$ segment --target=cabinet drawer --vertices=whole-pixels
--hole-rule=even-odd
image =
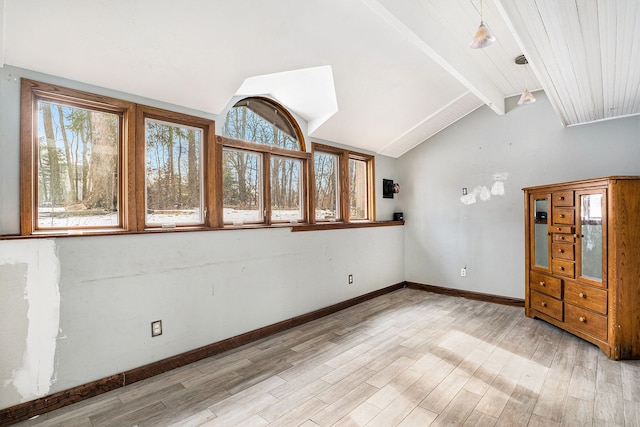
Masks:
[[[571,225],[575,224],[575,210],[572,208],[553,208],[553,224],[571,224]]]
[[[530,290],[534,290],[538,292],[546,294],[559,299],[561,298],[561,279],[548,276],[532,271],[531,270],[529,278],[529,284]]]
[[[561,301],[553,298],[547,295],[542,294],[535,291],[531,291],[530,306],[533,309],[556,319],[562,321],[563,305]]]
[[[574,200],[573,191],[567,191],[563,192],[556,192],[552,194],[552,202],[553,206],[574,206]]]
[[[552,242],[552,257],[560,259],[573,260],[575,259],[575,248],[572,243]]]
[[[552,259],[552,272],[555,274],[567,277],[574,278],[575,265],[572,261],[557,259]]]
[[[604,315],[607,315],[607,291],[603,289],[599,289],[589,286],[582,285],[572,282],[568,282],[565,284],[564,295],[564,300],[574,305],[589,309]]]
[[[592,336],[604,341],[607,339],[607,317],[599,315],[580,307],[565,302],[565,323]]]
[[[567,235],[572,236],[574,233],[575,227],[573,226],[560,226],[554,225],[550,227],[549,231],[556,233],[569,234]]]
[[[564,234],[554,233],[553,236],[553,241],[558,242],[562,242],[573,243],[576,241],[576,237],[572,234]],[[569,227],[556,227],[553,229],[558,228],[571,228]]]

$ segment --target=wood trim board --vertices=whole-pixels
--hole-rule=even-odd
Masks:
[[[458,297],[504,305],[519,307],[524,307],[524,299],[501,296],[476,292],[437,286],[412,282],[406,282],[406,288],[421,290],[441,294]]]
[[[405,281],[326,307],[229,338],[180,354],[120,373],[43,397],[6,408],[0,410],[0,427],[7,426],[99,395],[203,359],[241,346],[326,316],[405,287]]]

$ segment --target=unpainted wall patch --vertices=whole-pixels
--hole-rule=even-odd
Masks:
[[[488,186],[480,185],[475,186],[473,190],[467,194],[460,197],[461,202],[466,205],[470,205],[477,202],[478,198],[482,201],[489,201],[492,196],[504,196],[505,192],[505,187],[504,183],[508,177],[508,172],[501,172],[492,174],[494,182],[489,190]]]
[[[14,264],[0,264],[0,345],[2,349],[0,353],[0,399],[0,408],[8,407],[21,400],[21,396],[14,387],[12,379],[16,367],[21,367],[26,348],[26,341],[28,333],[28,303],[25,297],[28,267],[27,263],[16,263]]]
[[[0,310],[6,310],[13,304],[27,304],[26,310],[16,315],[20,317],[10,324],[7,331],[2,332],[0,347],[23,346],[22,356],[18,359],[14,354],[8,361],[12,376],[8,377],[6,371],[2,371],[3,375],[0,379],[3,386],[12,385],[23,402],[47,395],[53,382],[56,344],[59,326],[60,310],[60,299],[59,286],[60,268],[54,240],[38,239],[39,240],[0,241],[0,267],[5,272],[12,271],[8,288],[13,289],[9,298],[0,300]],[[15,274],[15,269],[22,269],[23,273]]]

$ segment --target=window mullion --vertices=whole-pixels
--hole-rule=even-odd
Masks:
[[[341,216],[345,222],[350,222],[350,212],[349,205],[350,207],[349,192],[349,172],[348,168],[349,162],[349,157],[347,152],[340,153],[340,161],[339,159],[340,167],[339,166],[340,174],[340,202]]]
[[[316,181],[315,174],[315,153],[312,153],[311,161],[305,161],[305,169],[306,173],[305,180],[305,188],[306,192],[305,196],[307,213],[306,214],[306,219],[309,224],[316,224],[316,215],[315,211],[316,207],[315,192]]]
[[[263,164],[263,186],[262,184],[263,196],[262,198],[263,202],[263,207],[264,223],[267,225],[271,225],[272,222],[271,217],[271,157],[270,153],[266,152],[262,154]]]

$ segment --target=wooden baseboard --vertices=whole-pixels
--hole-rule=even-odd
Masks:
[[[252,342],[326,316],[369,300],[405,287],[405,281],[397,284],[375,291],[305,314],[270,325],[202,347],[140,367],[136,368],[44,397],[0,410],[0,426],[7,426],[101,394],[197,361]]]
[[[443,287],[412,282],[406,282],[406,287],[413,289],[422,290],[435,293],[459,297],[504,305],[519,307],[525,307],[524,299],[500,296],[457,289]]]

